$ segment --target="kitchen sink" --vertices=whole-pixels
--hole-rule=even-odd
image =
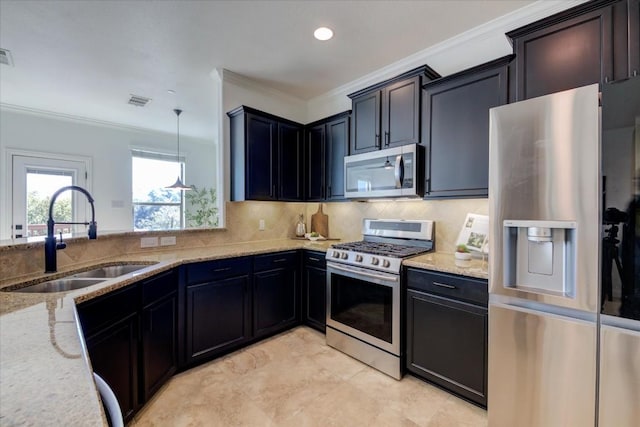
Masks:
[[[12,290],[12,292],[29,293],[49,293],[69,291],[79,289],[102,282],[107,279],[91,278],[64,278],[60,279],[52,280],[29,286]]]
[[[32,285],[19,288],[11,289],[10,292],[31,293],[47,293],[62,292],[80,289],[86,287],[103,282],[109,279],[125,275],[142,269],[150,266],[152,264],[122,264],[120,265],[113,265],[97,268],[87,271],[71,274],[68,276]]]
[[[116,265],[103,267],[91,270],[84,272],[74,274],[69,277],[76,278],[105,278],[103,279],[114,278],[140,270],[149,266],[149,264],[126,264],[122,265]]]

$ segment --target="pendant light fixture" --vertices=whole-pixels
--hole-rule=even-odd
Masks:
[[[183,110],[177,109],[173,110],[177,117],[177,156],[176,161],[180,164],[180,147],[179,126],[179,117]],[[177,179],[174,184],[173,184],[164,188],[170,189],[183,190],[190,190],[193,188],[182,183],[180,175],[178,175]],[[181,170],[182,170],[182,166],[180,165]]]

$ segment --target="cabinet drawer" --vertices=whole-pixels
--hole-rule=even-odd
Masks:
[[[99,329],[112,324],[127,317],[128,316],[137,312],[140,299],[139,288],[137,284],[134,284],[109,293],[78,305],[77,309],[84,335],[89,336]]]
[[[206,282],[210,281],[249,274],[251,270],[251,257],[244,257],[242,258],[232,258],[213,261],[190,264],[186,266],[186,278],[187,284],[193,284]]]
[[[254,257],[254,271],[263,271],[278,268],[291,267],[295,267],[298,259],[298,255],[297,251],[289,251],[285,252],[281,252],[272,254],[258,255]]]
[[[408,288],[446,297],[458,300],[470,302],[486,306],[488,305],[488,286],[486,280],[469,278],[448,274],[433,272],[412,268],[407,268],[406,273]]]
[[[314,266],[320,268],[326,268],[326,253],[322,252],[308,251],[305,250],[303,255],[304,261],[305,266]]]
[[[169,270],[152,277],[144,280],[141,282],[142,292],[142,299],[143,307],[166,296],[177,290],[177,285],[178,281],[177,274],[177,270]]]

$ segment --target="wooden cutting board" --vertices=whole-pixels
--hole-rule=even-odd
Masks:
[[[317,232],[322,236],[328,238],[329,236],[328,220],[328,216],[322,212],[322,203],[320,203],[317,212],[311,216],[311,223],[310,228],[311,232]]]

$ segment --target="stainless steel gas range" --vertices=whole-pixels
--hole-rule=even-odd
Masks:
[[[434,248],[434,222],[426,220],[410,220],[364,219],[362,229],[363,241],[332,245],[327,252],[327,317],[326,340],[327,344],[397,379],[402,378],[400,337],[401,311],[401,265],[403,259],[430,251]]]

